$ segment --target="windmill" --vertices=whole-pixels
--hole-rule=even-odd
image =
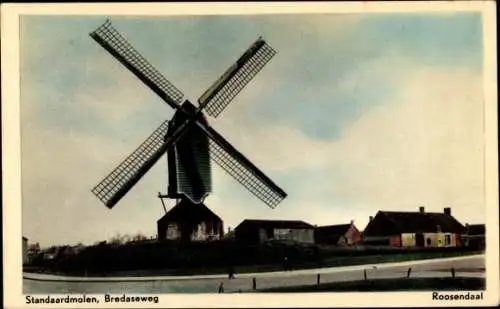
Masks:
[[[112,26],[108,19],[105,23],[89,34],[91,37],[154,92],[175,111],[171,121],[165,121],[134,151],[91,191],[110,209],[136,184],[163,155],[167,153],[168,175],[168,193],[158,197],[174,199],[180,204],[193,206],[202,204],[205,198],[212,190],[210,158],[212,160],[258,198],[273,209],[288,195],[212,127],[208,124],[204,112],[216,119],[233,99],[265,65],[276,53],[260,36],[231,67],[210,87],[198,98],[198,107],[189,101],[183,99],[184,94],[172,84],[131,46],[125,38]],[[186,231],[190,233],[193,227],[191,222]]]

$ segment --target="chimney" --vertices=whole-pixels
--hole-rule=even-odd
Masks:
[[[369,221],[370,223],[373,219],[373,216],[369,216]]]
[[[354,224],[354,220],[351,220],[350,223],[352,226]]]
[[[444,210],[444,214],[448,216],[451,216],[451,208],[449,207],[445,207]]]
[[[425,213],[425,207],[424,206],[420,206],[419,208],[419,212],[421,213]]]

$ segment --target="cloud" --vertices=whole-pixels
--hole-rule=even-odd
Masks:
[[[464,69],[448,69],[429,67],[415,67],[409,64],[400,70],[409,73],[402,79],[397,92],[386,104],[372,108],[355,122],[344,128],[341,139],[334,141],[324,141],[309,138],[296,128],[273,123],[250,126],[240,126],[238,117],[219,121],[221,131],[241,151],[246,154],[261,168],[277,179],[294,178],[288,200],[276,212],[285,217],[308,218],[313,222],[328,224],[349,217],[361,220],[380,209],[393,210],[413,210],[420,205],[427,205],[430,210],[441,211],[443,207],[451,206],[459,219],[484,222],[485,208],[483,190],[484,185],[483,154],[484,150],[482,81],[479,75]],[[345,207],[349,207],[349,213],[345,212]],[[472,214],[470,208],[476,209]],[[328,211],[332,216],[325,215]],[[338,217],[339,212],[344,214]]]
[[[22,169],[30,173],[23,173],[22,193],[23,211],[23,231],[27,237],[43,244],[58,243],[74,243],[79,241],[91,243],[97,240],[108,239],[117,233],[130,234],[140,231],[149,235],[155,235],[155,223],[163,211],[156,196],[157,191],[164,186],[165,172],[164,158],[135,186],[116,208],[109,210],[91,193],[91,189],[119,163],[132,150],[118,142],[111,142],[107,139],[81,134],[60,134],[42,130],[26,136],[23,144]],[[31,158],[32,154],[36,154],[36,159]]]
[[[193,51],[186,44],[216,28],[225,29],[231,22],[215,22],[200,32],[203,22],[192,24],[187,19],[179,29],[173,21],[168,31],[186,30],[180,49],[169,39],[150,46],[151,36],[141,37],[148,23],[116,23],[124,33],[130,33],[131,41],[161,71],[189,96],[203,92],[205,83],[211,83],[239,53],[248,45],[260,30],[279,53],[245,91],[240,94],[219,119],[210,121],[216,129],[290,195],[277,209],[270,209],[214,165],[214,192],[207,200],[207,205],[224,220],[225,224],[233,227],[246,218],[302,219],[313,224],[333,224],[355,219],[359,227],[363,228],[369,216],[379,210],[413,210],[423,204],[432,212],[449,205],[460,221],[484,222],[483,178],[482,83],[479,72],[464,62],[426,65],[400,47],[384,51],[384,45],[372,45],[351,34],[365,31],[359,18],[333,18],[322,16],[312,19],[290,16],[267,20],[256,18],[227,31],[241,34],[237,41],[222,48],[204,50],[204,46],[213,46],[232,36],[205,37]],[[49,49],[47,33],[41,30],[31,35],[39,37],[41,53],[47,57],[44,62],[33,53],[24,55],[31,67],[23,78],[22,123],[23,232],[29,238],[44,244],[103,240],[119,234],[142,232],[148,235],[156,235],[156,221],[164,214],[156,192],[167,190],[165,157],[145,176],[113,210],[108,210],[89,190],[140,144],[172,111],[124,68],[87,37],[88,24],[82,24],[62,36]],[[300,41],[293,42],[296,29],[301,36]],[[74,39],[75,29],[86,34]],[[73,48],[61,49],[69,42],[73,42]],[[37,27],[48,24],[42,18]],[[202,71],[194,70],[197,65],[203,65]],[[62,29],[58,24],[47,29]]]
[[[428,205],[438,209],[447,205],[451,205],[458,217],[484,221],[485,208],[483,192],[484,182],[483,157],[484,150],[482,81],[480,77],[465,70],[443,70],[431,68],[424,68],[416,71],[391,104],[375,108],[368,114],[346,130],[346,137],[337,146],[344,150],[339,152],[344,169],[350,169],[352,178],[343,183],[342,192],[356,197],[357,201],[390,209],[413,208],[419,204]],[[475,209],[474,213],[470,212],[471,207]]]

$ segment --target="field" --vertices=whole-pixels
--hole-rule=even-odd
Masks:
[[[286,256],[292,269],[303,269],[368,264],[458,256],[473,254],[479,251],[466,248],[426,248],[412,249],[377,247],[357,247],[343,248],[277,243],[270,243],[253,246],[221,241],[217,242],[182,245],[166,242],[153,242],[130,244],[119,246],[104,245],[88,247],[78,254],[66,255],[61,254],[49,260],[45,259],[42,255],[36,257],[31,264],[26,266],[23,271],[82,276],[140,276],[163,275],[195,275],[227,273],[231,267],[236,273],[263,272],[283,270],[283,260]]]
[[[259,292],[271,292],[275,293],[298,292],[360,292],[405,291],[427,291],[431,290],[448,291],[477,290],[483,290],[485,286],[485,278],[467,278],[394,278],[371,280],[363,280],[344,282],[333,282],[316,285],[306,285],[291,287],[279,287],[259,290]]]

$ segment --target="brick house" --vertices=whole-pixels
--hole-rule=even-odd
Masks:
[[[332,225],[316,227],[314,235],[315,243],[320,244],[342,246],[348,246],[355,245],[361,242],[362,238],[360,230],[355,226],[353,220],[348,224]]]
[[[370,221],[363,232],[363,242],[367,245],[385,245],[397,247],[452,247],[461,245],[461,235],[465,232],[465,227],[451,215],[451,208],[447,207],[442,213],[425,212],[425,207],[420,207],[418,212],[378,211],[375,217],[370,217]]]

